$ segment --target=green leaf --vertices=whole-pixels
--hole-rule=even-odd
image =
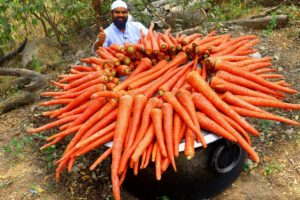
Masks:
[[[35,25],[39,24],[38,23],[37,19],[35,18],[32,19],[32,24]]]

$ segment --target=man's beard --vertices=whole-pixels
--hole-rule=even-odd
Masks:
[[[125,29],[127,20],[127,18],[123,17],[125,18],[121,17],[120,18],[116,18],[113,22],[116,27],[121,30]],[[125,19],[121,21],[117,20],[119,19],[121,18]]]

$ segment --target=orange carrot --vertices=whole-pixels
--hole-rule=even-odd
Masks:
[[[47,130],[54,127],[59,126],[63,124],[67,124],[66,123],[74,121],[75,119],[79,117],[79,115],[71,115],[73,116],[68,116],[64,118],[60,119],[56,121],[51,122],[47,124],[37,128],[31,128],[27,130],[27,132],[32,133],[37,133],[42,131]]]
[[[69,127],[72,127],[83,123],[87,120],[102,107],[107,103],[106,99],[102,97],[99,98],[91,100],[91,102],[85,111],[75,120],[74,121]]]
[[[101,119],[110,112],[117,106],[117,103],[113,101],[111,101],[106,104],[97,112],[84,123],[79,130],[76,135],[72,139],[68,145],[67,148],[67,150],[71,149],[72,147],[76,145],[76,144],[88,130],[96,124]]]
[[[149,37],[151,42],[153,52],[155,55],[158,54],[159,50],[160,50],[157,39],[155,36],[155,31],[153,31],[154,25],[154,24],[155,23],[151,22],[148,32]]]
[[[126,166],[129,159],[137,146],[141,140],[142,140],[146,133],[150,125],[150,120],[151,122],[150,115],[150,114],[153,108],[156,108],[161,102],[161,100],[155,97],[153,97],[148,100],[146,104],[142,115],[142,119],[140,127],[137,135],[135,140],[131,147],[132,148],[125,149],[125,150],[122,156],[119,168],[119,174],[123,174],[122,173]]]
[[[237,123],[229,117],[226,115],[222,113],[219,113],[228,123],[229,124],[240,133],[247,142],[250,146],[251,144],[251,140],[247,132]]]
[[[57,143],[63,139],[63,137],[58,137],[56,138],[52,141],[44,145],[39,149],[42,150],[51,146]]]
[[[194,62],[191,62],[185,65],[186,66],[181,66],[182,70],[181,70],[178,72],[166,82],[161,86],[160,85],[159,90],[164,91],[162,92],[170,91],[171,89],[182,76],[189,70],[191,65],[193,65]]]
[[[154,73],[150,74],[149,73],[150,70],[147,71],[147,72],[139,74],[140,76],[141,74],[142,78],[134,80],[136,81],[129,84],[130,88],[135,88],[140,86],[160,76],[166,72],[167,71],[175,67],[185,63],[187,60],[187,56],[185,53],[181,52],[177,54],[175,58],[160,70],[154,70],[156,68],[153,68],[153,69]],[[146,74],[148,72],[149,75],[147,76],[142,76],[142,74]]]
[[[255,70],[262,69],[266,69],[268,67],[272,66],[272,63],[270,62],[261,62],[257,63],[251,64],[244,66],[240,68],[243,69],[247,71],[251,71],[251,72]]]
[[[299,126],[300,124],[297,122],[293,120],[292,120],[286,118],[271,114],[271,113],[264,111],[266,112],[260,112],[249,110],[247,109],[234,106],[231,106],[236,112],[243,116],[258,118],[273,120],[282,122],[297,126]]]
[[[176,47],[169,37],[168,34],[166,34],[158,33],[161,38],[163,38],[164,42],[166,42],[168,46],[171,51],[176,51]]]
[[[101,153],[101,156],[95,161],[94,162],[90,167],[91,172],[93,170],[103,161],[109,156],[112,154],[112,148],[108,148],[102,155]]]
[[[237,95],[237,97],[253,105],[258,106],[273,107],[277,108],[290,109],[295,109],[299,110],[300,108],[300,104],[294,104],[278,101],[263,99],[264,98],[253,97]]]
[[[162,174],[161,169],[161,164],[162,158],[160,148],[158,144],[157,147],[155,161],[155,170],[156,178],[158,181],[161,180],[161,172]]]
[[[126,93],[124,92],[126,91],[100,91],[98,92],[97,92],[92,95],[91,94],[91,99],[96,99],[100,97],[101,98],[105,98],[103,97],[110,98],[119,98]]]
[[[228,41],[221,45],[216,47],[212,47],[210,50],[211,53],[216,53],[221,51],[232,45],[244,40],[253,39],[257,37],[253,35],[246,35],[244,36],[240,36],[242,37],[235,38],[229,41]]]
[[[242,46],[237,49],[233,52],[230,54],[235,55],[240,55],[238,54],[244,50],[248,49],[248,48],[253,46],[259,43],[260,40],[258,39],[254,39],[252,40],[251,40]]]
[[[155,162],[156,158],[156,154],[158,146],[156,141],[153,146],[151,157],[151,161],[154,162]]]
[[[193,101],[191,93],[186,90],[180,89],[176,94],[176,96],[180,102],[186,110],[191,118],[196,128],[200,131],[201,130],[196,114],[196,110]],[[199,136],[196,132],[196,138],[199,143],[200,141],[204,149],[205,148],[207,147],[207,145],[205,141],[204,137],[200,132],[200,135]],[[188,136],[186,137],[191,137],[189,136]],[[187,132],[189,132],[188,130]]]
[[[175,92],[184,85],[184,82],[185,84],[187,74],[191,71],[189,70],[187,70],[185,74],[181,77],[173,87],[171,90],[171,92]]]
[[[162,96],[162,97],[164,101],[171,104],[173,108],[183,120],[192,131],[196,134],[201,135],[201,133],[199,129],[197,129],[192,120],[190,116],[183,106],[182,106],[178,100],[172,92],[165,92]]]
[[[258,156],[251,146],[238,134],[236,135],[235,136],[237,141],[241,146],[249,155],[252,160],[256,162],[259,162],[259,158]],[[206,130],[212,129],[210,128],[215,128],[215,124],[214,121],[211,120],[202,113],[197,113],[197,115],[202,127],[206,127],[205,126],[206,123],[201,123],[201,120],[210,120],[207,122],[214,123],[209,125],[205,128],[209,128]],[[219,128],[223,129],[221,127],[217,127]]]
[[[195,105],[196,108],[201,111],[209,117],[214,120],[214,123],[218,124],[213,126],[220,126],[227,131],[225,132],[222,130],[218,132],[215,132],[221,134],[221,136],[231,141],[236,141],[235,137],[231,134],[234,134],[232,133],[239,134],[221,115],[220,113],[202,94],[198,93],[194,93],[192,94],[193,98],[193,101]],[[210,130],[211,130],[206,127],[205,129]],[[214,129],[214,131],[219,131],[216,129]],[[213,122],[208,122],[211,123]],[[228,133],[230,134],[225,134]]]
[[[215,75],[212,79],[210,84],[211,88],[213,88],[218,91],[224,92],[229,91],[234,94],[244,95],[249,96],[260,97],[262,98],[276,100],[276,98],[270,95],[257,91],[256,91],[240,85],[228,82],[216,76]]]
[[[172,68],[159,78],[152,82],[152,86],[148,88],[148,90],[143,94],[148,98],[149,98],[155,94],[159,88],[159,87],[165,83],[171,78],[181,71],[181,68]]]
[[[193,88],[197,91],[201,93],[217,108],[221,111],[225,113],[233,119],[245,129],[254,135],[259,135],[259,132],[234,111],[230,106],[223,101],[212,89],[208,84],[208,83],[204,81],[200,75],[195,71],[188,73],[187,79],[188,83],[192,85]]]
[[[95,134],[99,131],[102,130],[107,126],[115,121],[117,117],[117,113],[118,109],[115,109],[106,115],[100,120],[91,128],[84,133],[80,139],[80,142],[90,137]]]
[[[153,142],[151,142],[148,146],[146,154],[146,157],[145,162],[142,168],[143,168],[143,169],[147,167],[151,158],[151,155],[153,147]]]
[[[174,158],[173,141],[173,109],[170,103],[163,103],[161,107],[163,114],[163,129],[165,136],[166,148],[168,156],[169,159],[172,164],[174,171],[178,171],[177,170]]]
[[[102,79],[102,83],[109,81],[107,80],[107,76],[103,75],[102,75],[98,72],[92,72],[85,76],[64,86],[63,90],[70,90],[72,88],[77,88],[75,87],[79,86],[84,83],[88,82],[97,78],[100,78],[101,81]]]
[[[274,68],[260,68],[262,69],[257,69],[253,71],[252,72],[256,74],[261,74],[269,72],[274,72],[278,70]]]
[[[72,101],[65,107],[57,111],[53,116],[58,116],[60,115],[64,112],[69,111],[74,108],[81,104],[89,99],[92,94],[103,89],[103,87],[98,85],[96,85],[90,89],[86,91],[80,95],[75,99]]]
[[[180,131],[182,126],[182,122],[180,117],[175,111],[174,115],[174,119],[173,122],[174,120],[173,129],[173,148],[174,156],[178,157],[179,155],[178,147],[180,138]]]
[[[202,35],[203,34],[195,33],[193,34],[192,34],[183,38],[181,43],[182,45],[186,45],[194,40],[198,37],[200,38]]]
[[[151,117],[153,124],[155,134],[158,145],[159,146],[161,151],[161,155],[164,157],[166,157],[168,156],[166,148],[164,135],[165,135],[163,131],[163,117],[162,110],[158,108],[153,108],[151,112]]]
[[[108,47],[118,52],[124,52],[124,50],[125,50],[123,46],[118,44],[112,44]]]
[[[230,55],[231,55],[232,52],[241,46],[242,46],[248,42],[248,40],[243,40],[241,41],[240,41],[236,43],[226,47],[226,48],[220,51],[213,54],[215,56]]]
[[[71,99],[60,99],[56,100],[51,100],[43,102],[38,103],[39,106],[48,106],[60,104],[67,105],[73,100]]]
[[[161,171],[162,173],[166,171],[170,164],[171,163],[169,158],[168,157],[166,158],[162,158],[161,167]]]
[[[225,71],[221,71],[223,70],[217,72],[216,76],[221,78],[226,81],[237,84],[238,85],[246,87],[252,89],[260,91],[265,93],[270,94],[281,97],[283,97],[284,96],[280,93],[263,86],[255,82],[236,75],[234,75]]]
[[[252,105],[245,101],[241,99],[229,92],[225,92],[224,97],[225,98],[221,98],[226,102],[233,105],[244,108],[255,111],[259,112],[263,112],[265,111],[257,107]]]
[[[81,73],[79,74],[67,75],[67,76],[63,78],[58,81],[60,83],[66,82],[68,83],[83,77],[87,75],[87,73]]]
[[[85,146],[79,149],[75,148],[72,149],[77,150],[79,151],[75,152],[75,156],[78,157],[87,153],[88,152],[89,152],[97,147],[98,147],[108,142],[113,140],[115,130],[111,132],[106,134],[102,137],[101,137]],[[69,150],[68,152],[70,152]],[[67,155],[66,157],[68,157]]]
[[[91,136],[82,140],[76,144],[75,148],[81,148],[94,141],[113,131],[115,129],[116,123],[117,122],[112,122],[111,124],[103,128]]]
[[[151,49],[153,49],[152,46],[151,39],[149,34],[148,34],[144,37],[143,42],[145,47],[145,51],[146,55],[151,55],[153,50]]]
[[[148,70],[151,66],[151,64],[152,64],[150,59],[148,58],[142,58],[141,61],[135,69],[130,75],[131,76],[133,76],[140,73],[141,72]]]
[[[114,87],[114,91],[121,90],[123,90],[127,88],[129,84],[137,80],[150,75],[151,74],[156,72],[160,70],[168,64],[169,63],[165,60],[162,60],[156,64],[152,69],[145,71],[135,76],[130,76],[126,79],[120,84],[115,88]]]
[[[215,66],[214,66],[216,70],[223,70],[235,75],[237,75],[255,82],[269,88],[293,94],[297,93],[297,91],[295,90],[290,89],[286,87],[283,87],[279,85],[273,83],[262,78],[251,72],[248,72],[238,68],[227,62],[224,61],[222,62],[215,63]]]
[[[194,135],[192,131],[191,132],[191,128],[190,130],[188,127],[185,133],[185,145],[184,154],[187,160],[191,160],[194,156],[195,155],[194,142]]]
[[[79,129],[81,125],[77,125],[77,126],[72,127],[60,132],[53,135],[47,138],[46,141],[50,141],[59,137],[63,137],[62,138],[66,136],[79,130]]]
[[[137,133],[140,122],[142,116],[143,110],[147,101],[147,99],[143,94],[139,94],[134,97],[133,107],[132,118],[132,123],[130,131],[128,134],[129,134],[128,143],[129,148],[133,143]]]
[[[277,78],[281,79],[284,78],[283,75],[279,74],[259,74],[258,76],[266,79],[275,78],[279,79]]]
[[[71,67],[73,68],[71,69],[73,69],[83,72],[88,72],[95,71],[92,67],[80,65],[75,65]]]
[[[153,124],[151,124],[148,129],[146,133],[144,138],[142,139],[135,149],[134,153],[132,154],[131,159],[133,162],[137,162],[140,157],[143,153],[153,140],[155,136],[155,133]]]
[[[126,135],[130,117],[131,113],[131,109],[133,104],[133,98],[129,95],[125,95],[120,98],[119,103],[117,120],[114,137],[113,139],[112,154],[111,174],[112,184],[113,194],[115,199],[120,199],[120,195],[119,176],[119,166],[121,158],[122,151]]]
[[[98,86],[101,90],[104,90],[104,85],[102,84],[103,82],[101,77],[99,78],[97,78],[88,82],[84,83],[79,86],[75,88],[73,88],[69,90],[67,90],[68,93],[72,93],[85,90],[90,89],[96,86],[97,84]]]
[[[87,101],[89,102],[86,102],[82,104],[76,108],[73,109],[69,111],[65,112],[58,116],[59,119],[64,118],[64,117],[76,114],[80,114],[84,112],[89,106],[91,103],[91,101]],[[53,113],[54,115],[56,111],[52,113],[51,115],[51,117]]]

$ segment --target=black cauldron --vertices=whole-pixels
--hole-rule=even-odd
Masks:
[[[161,180],[157,182],[155,175],[155,167],[153,164],[142,170],[141,169],[136,177],[130,169],[123,184],[123,188],[136,197],[141,200],[154,200],[159,197],[166,196],[172,200],[194,200],[207,199],[221,193],[235,181],[241,172],[246,158],[246,152],[237,144],[229,142],[224,139],[218,139],[208,145],[206,149],[200,147],[196,149],[195,156],[192,160],[186,160],[182,152],[176,160],[177,172],[174,172],[173,168],[169,167],[167,171],[163,173]]]

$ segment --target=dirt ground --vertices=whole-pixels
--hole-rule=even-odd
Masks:
[[[87,168],[91,157],[95,158],[98,152],[93,153],[83,158],[76,164],[73,174],[64,173],[59,183],[55,183],[55,167],[52,162],[61,155],[66,144],[62,143],[46,151],[39,151],[45,137],[56,131],[50,131],[41,135],[33,136],[26,133],[27,128],[34,125],[46,123],[48,119],[40,116],[41,111],[35,104],[20,108],[4,114],[0,115],[0,200],[46,200],[69,199],[80,200],[85,199],[89,200],[96,199],[101,200],[112,199],[109,172],[109,160],[94,172],[90,172]],[[254,146],[262,161],[256,165],[247,159],[243,172],[231,187],[211,200],[231,200],[235,199],[248,200],[293,200],[300,199],[300,128],[279,123],[271,123],[259,120],[254,120],[255,127],[260,130],[261,134],[259,138],[254,138]],[[258,35],[262,42],[258,47],[260,53],[264,56],[273,56],[273,64],[285,77],[287,82],[291,83],[296,90],[300,91],[300,47],[299,26],[273,31],[268,37],[261,31],[247,32]],[[275,112],[294,120],[299,121],[300,111],[276,111]],[[286,101],[293,103],[300,103],[300,94],[287,97]],[[241,29],[233,31],[237,36],[246,32]],[[125,192],[124,199],[135,199]]]

